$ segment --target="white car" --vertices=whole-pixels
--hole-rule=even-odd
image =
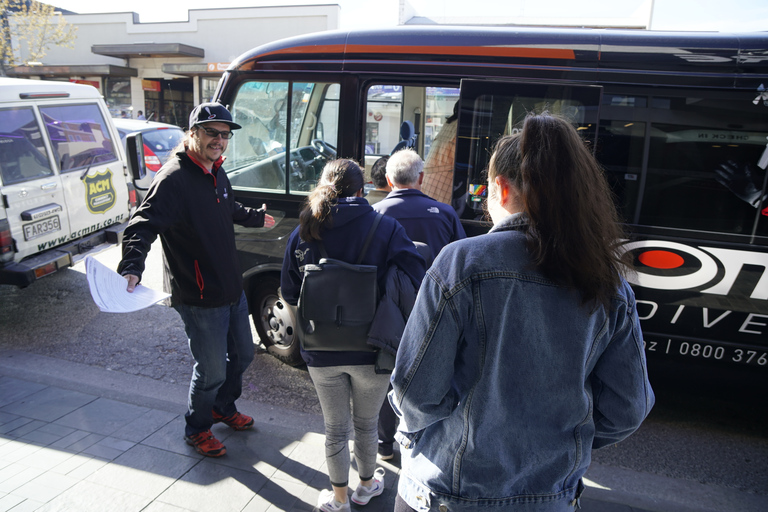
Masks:
[[[49,81],[0,78],[0,197],[4,198],[0,206],[0,283],[25,287],[39,278],[75,264],[86,255],[119,243],[136,197],[131,177],[127,175],[125,156],[106,106],[98,90],[91,86]]]

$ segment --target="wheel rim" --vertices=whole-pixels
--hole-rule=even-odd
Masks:
[[[269,342],[276,346],[289,347],[294,343],[295,335],[293,320],[288,307],[278,296],[270,296],[265,299],[263,306],[261,318],[263,329],[269,339]]]

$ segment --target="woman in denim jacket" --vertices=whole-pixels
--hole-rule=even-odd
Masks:
[[[444,248],[428,271],[403,335],[392,380],[390,399],[401,420],[398,438],[406,449],[395,510],[474,511],[485,510],[565,511],[577,508],[592,449],[619,442],[638,428],[655,401],[648,379],[634,294],[621,274],[627,270],[617,246],[623,236],[604,175],[574,128],[565,120],[544,114],[527,118],[520,135],[501,138],[490,161],[488,211],[495,225],[488,234],[455,242]]]

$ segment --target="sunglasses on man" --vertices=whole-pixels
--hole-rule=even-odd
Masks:
[[[220,135],[222,139],[228,140],[233,137],[233,131],[219,131],[211,128],[205,127],[200,126],[199,128],[203,129],[207,135],[213,138],[215,138]]]

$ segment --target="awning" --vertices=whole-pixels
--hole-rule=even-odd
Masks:
[[[90,76],[136,77],[138,76],[138,70],[134,68],[107,64],[96,64],[92,65],[59,65],[51,66],[47,65],[37,66],[18,66],[14,67],[9,71],[9,75],[21,77],[26,76],[59,77]]]
[[[95,54],[126,59],[140,57],[196,57],[203,58],[205,54],[204,49],[179,43],[133,43],[129,44],[97,44],[91,46],[91,51]]]

